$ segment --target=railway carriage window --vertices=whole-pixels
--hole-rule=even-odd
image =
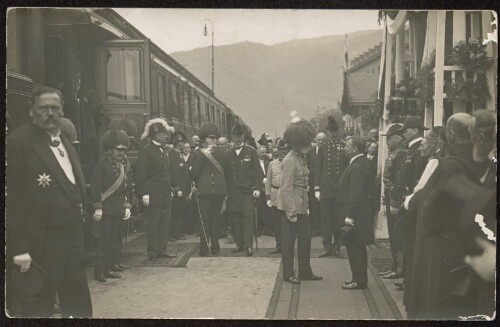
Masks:
[[[159,112],[163,112],[168,118],[167,112],[167,108],[165,98],[165,90],[166,78],[163,74],[158,74],[158,106]]]
[[[198,126],[201,126],[201,104],[200,97],[198,96],[196,96],[196,117]]]
[[[106,67],[107,71],[107,100],[112,102],[123,101],[134,101],[143,100],[141,89],[141,75],[140,54],[140,50],[122,49],[111,49],[107,51],[107,63]]]
[[[170,83],[170,88],[169,99],[171,106],[172,116],[175,117],[177,116],[178,109],[177,104],[178,106],[177,93],[177,84],[174,82],[176,81],[171,80]]]

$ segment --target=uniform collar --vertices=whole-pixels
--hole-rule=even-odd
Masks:
[[[361,154],[359,154],[355,156],[350,159],[350,163],[348,164],[350,164],[357,158],[361,156],[363,156],[362,152]]]
[[[424,138],[422,137],[418,137],[408,143],[408,146],[409,148],[414,144],[422,140]]]

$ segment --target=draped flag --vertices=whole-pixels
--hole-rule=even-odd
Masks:
[[[349,67],[348,56],[348,36],[346,33],[345,40],[345,59],[346,69],[350,68]]]

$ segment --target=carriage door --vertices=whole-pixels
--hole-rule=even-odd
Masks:
[[[128,156],[133,163],[136,158],[137,152],[142,146],[140,136],[143,132],[146,121],[150,118],[151,108],[150,83],[149,40],[115,40],[101,43],[97,54],[98,61],[96,74],[98,94],[102,106],[103,120],[100,130],[101,134],[110,127],[114,128],[118,126],[127,131],[131,139],[131,148]]]

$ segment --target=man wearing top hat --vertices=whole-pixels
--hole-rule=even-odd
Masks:
[[[175,176],[178,185],[174,189],[174,197],[172,203],[172,225],[170,231],[170,239],[184,240],[181,229],[182,222],[186,209],[186,198],[189,194],[191,189],[191,180],[189,172],[189,168],[191,164],[192,158],[188,152],[186,155],[185,147],[188,142],[184,134],[177,130],[172,136],[173,149],[170,153],[170,157],[172,169],[172,176]]]
[[[227,177],[228,199],[227,208],[232,221],[233,232],[237,248],[233,250],[234,253],[245,251],[248,257],[253,255],[252,247],[254,234],[254,211],[255,201],[259,198],[264,177],[255,148],[243,143],[245,138],[250,139],[248,134],[240,124],[235,124],[232,129],[231,136],[235,146],[233,149],[228,150],[228,166]]]
[[[61,133],[60,120],[63,114],[63,101],[61,91],[52,88],[41,87],[32,94],[30,113],[32,121],[11,132],[7,141],[7,159],[6,256],[7,272],[32,274],[37,270],[48,278],[39,292],[21,306],[20,317],[51,317],[56,295],[59,301],[62,317],[92,317],[92,305],[85,272],[83,234],[83,219],[82,208],[85,203],[85,182],[77,154],[67,137]],[[12,291],[12,285],[7,278],[7,295]]]
[[[200,216],[199,232],[200,236],[200,256],[208,256],[209,250],[209,242],[211,247],[211,254],[215,255],[219,255],[220,249],[219,241],[221,225],[221,213],[225,210],[226,182],[225,178],[227,162],[227,154],[225,150],[220,147],[216,146],[217,140],[220,135],[219,127],[213,123],[207,122],[201,126],[201,137],[203,147],[195,151],[192,163],[189,169],[194,184],[195,200],[194,204]]]
[[[336,197],[336,190],[340,179],[348,163],[346,156],[343,150],[346,143],[338,138],[339,126],[333,116],[329,116],[327,126],[327,140],[319,147],[316,159],[316,168],[314,185],[315,197],[320,201],[321,219],[321,232],[323,240],[323,245],[325,250],[319,257],[327,257],[333,255],[341,258],[340,245],[334,235],[341,222],[336,221],[337,217],[337,211],[334,204]]]
[[[138,195],[142,203],[147,209],[147,233],[148,241],[147,250],[148,256],[151,261],[156,261],[157,258],[171,258],[176,256],[167,253],[167,245],[171,220],[171,203],[175,187],[178,187],[176,176],[171,174],[172,170],[170,156],[165,146],[170,139],[170,133],[174,133],[174,128],[168,125],[164,119],[160,118],[156,118],[151,120],[146,124],[144,132],[141,137],[142,140],[149,139],[149,142],[139,153],[135,171],[135,175]]]

